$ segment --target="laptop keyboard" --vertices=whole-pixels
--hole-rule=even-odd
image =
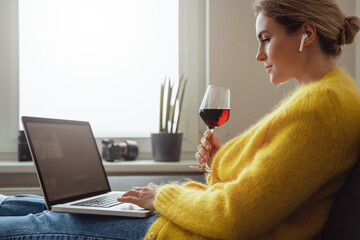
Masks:
[[[81,206],[94,207],[98,207],[109,208],[123,203],[117,201],[117,197],[118,198],[122,196],[122,194],[114,193],[101,197],[92,199],[76,203],[70,205]]]

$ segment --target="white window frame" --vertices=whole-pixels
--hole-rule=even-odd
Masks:
[[[198,117],[198,108],[206,83],[206,0],[179,0],[180,11],[179,16],[180,37],[179,42],[179,73],[185,73],[188,79],[183,108],[180,126],[180,130],[184,132],[182,151],[182,159],[189,159],[193,158],[199,139],[199,135],[204,129]],[[19,127],[19,56],[18,9],[18,0],[2,0],[0,3],[0,13],[5,21],[0,24],[0,36],[8,36],[0,41],[0,161],[17,160],[17,143]],[[140,150],[139,159],[152,159],[150,135],[148,138],[115,138],[116,141],[130,140],[134,140],[138,142]],[[101,138],[97,138],[98,147],[101,147]]]

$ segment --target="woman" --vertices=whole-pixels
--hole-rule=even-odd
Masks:
[[[359,17],[345,17],[335,2],[330,0],[259,0],[254,3],[256,22],[256,31],[259,42],[259,47],[256,59],[264,64],[265,69],[274,85],[296,78],[300,86],[269,114],[249,129],[223,146],[219,139],[212,133],[206,132],[195,156],[200,163],[207,163],[212,170],[207,179],[208,185],[192,182],[183,186],[173,185],[158,186],[154,184],[141,188],[135,188],[125,194],[119,201],[134,203],[148,209],[155,209],[160,216],[141,220],[61,214],[44,211],[43,201],[35,200],[27,202],[18,198],[7,198],[0,208],[0,215],[19,215],[20,210],[14,210],[13,205],[23,206],[32,202],[33,209],[26,207],[20,214],[31,212],[38,214],[19,217],[0,217],[0,237],[23,235],[27,232],[21,228],[30,225],[33,235],[55,237],[67,236],[70,238],[85,237],[124,239],[135,239],[146,234],[146,239],[288,239],[317,239],[326,220],[337,193],[343,184],[359,153],[360,135],[360,94],[353,80],[340,69],[336,67],[334,59],[341,54],[341,45],[352,43],[360,27]]]

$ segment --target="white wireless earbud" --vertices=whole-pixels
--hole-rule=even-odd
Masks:
[[[299,50],[299,52],[302,52],[304,44],[305,37],[306,38],[309,36],[305,33],[303,33],[302,36],[300,45]]]

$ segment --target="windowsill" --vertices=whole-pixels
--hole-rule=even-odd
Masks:
[[[195,169],[189,168],[189,165],[196,165],[198,161],[194,160],[184,160],[184,159],[178,162],[158,162],[151,160],[120,161],[114,162],[109,162],[103,161],[104,166],[106,171],[108,175],[127,174],[144,173],[142,174],[151,173],[195,173],[200,172]],[[35,173],[36,171],[35,167],[33,162],[4,161],[0,161],[0,174],[12,174],[31,173]]]

